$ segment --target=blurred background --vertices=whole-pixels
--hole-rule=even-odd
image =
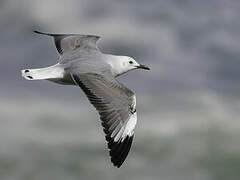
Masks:
[[[0,7],[0,116],[0,180],[77,180],[81,179],[156,180],[238,180],[240,175],[240,103],[239,99],[240,91],[240,20],[240,2],[236,0],[157,0],[140,1],[136,0],[129,1],[91,0],[70,0],[66,1],[52,0],[33,1],[29,0],[0,0]],[[119,169],[113,167],[109,159],[103,132],[97,113],[90,104],[80,88],[71,86],[63,86],[44,81],[27,81],[21,77],[20,70],[27,68],[38,68],[52,65],[57,62],[58,56],[51,38],[34,34],[33,30],[55,33],[70,33],[93,34],[103,37],[99,43],[99,48],[106,53],[131,56],[138,61],[151,67],[151,71],[133,71],[118,78],[122,82],[137,93],[138,122],[131,151],[123,166]]]

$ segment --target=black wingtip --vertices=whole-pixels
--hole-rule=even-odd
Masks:
[[[111,157],[111,161],[115,167],[120,168],[123,163],[125,160],[130,150],[132,144],[133,138],[133,136],[128,136],[121,142],[122,141],[116,142],[112,139],[108,141],[109,153]]]
[[[35,30],[32,32],[39,34],[51,36],[53,36],[53,34],[46,33]]]
[[[35,30],[32,32],[39,34],[45,34],[45,33]]]

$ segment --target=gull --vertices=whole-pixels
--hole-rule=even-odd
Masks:
[[[129,89],[117,80],[116,77],[134,69],[141,69],[150,70],[150,68],[144,65],[140,64],[132,58],[127,56],[118,56],[109,54],[105,54],[100,51],[97,46],[97,42],[101,37],[93,35],[69,34],[52,34],[34,31],[36,33],[53,37],[56,48],[59,54],[59,62],[52,66],[44,68],[34,69],[25,69],[21,71],[23,77],[28,80],[46,80],[65,85],[76,85],[80,87],[86,95],[91,104],[96,108],[100,116],[101,122],[107,143],[110,157],[113,165],[119,168],[125,160],[131,147],[134,135],[134,129],[137,122],[136,97],[133,91]]]

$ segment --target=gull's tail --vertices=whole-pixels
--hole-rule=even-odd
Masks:
[[[44,68],[34,69],[27,69],[21,70],[22,75],[25,79],[30,80],[41,80],[45,79],[48,80],[55,79],[59,79],[63,78],[63,70],[58,64],[56,65]]]

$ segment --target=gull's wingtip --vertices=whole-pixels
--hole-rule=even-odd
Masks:
[[[111,161],[115,167],[120,168],[123,163],[125,160],[130,150],[132,143],[134,135],[130,136],[128,136],[122,141],[116,142],[115,143],[113,139],[109,138],[109,136],[106,136],[106,138],[108,142],[109,153],[111,157]]]
[[[44,34],[42,32],[35,30],[32,32],[39,34]]]
[[[50,34],[42,32],[36,30],[32,31],[37,34],[39,34],[51,36],[53,34]]]

